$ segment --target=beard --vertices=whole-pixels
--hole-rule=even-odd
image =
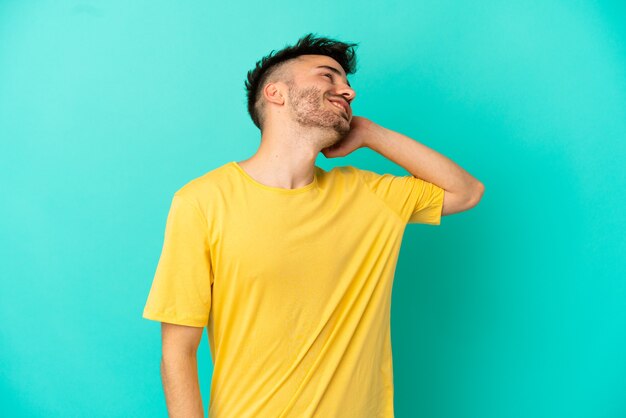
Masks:
[[[347,135],[350,130],[350,122],[343,115],[334,109],[334,105],[330,104],[326,98],[324,98],[321,90],[315,86],[299,89],[292,84],[289,89],[288,96],[291,106],[291,110],[295,120],[300,126],[305,127],[319,128],[330,133],[321,146],[326,147],[332,145]],[[324,99],[320,104],[320,98]]]

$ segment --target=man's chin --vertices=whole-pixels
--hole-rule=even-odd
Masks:
[[[337,125],[335,127],[335,131],[340,135],[340,139],[343,139],[350,131],[350,127],[349,123],[345,124]]]
[[[346,131],[343,129],[339,129],[335,127],[333,130],[333,134],[329,139],[329,140],[324,147],[325,148],[332,146],[340,142],[346,137],[350,130]]]
[[[320,130],[326,131],[333,134],[333,136],[337,136],[338,139],[342,139],[344,137],[349,133],[350,129],[349,124],[345,124],[341,122],[336,122],[331,125],[323,126],[319,126]]]
[[[342,138],[349,133],[350,129],[350,123],[346,118],[342,117],[340,119],[336,120],[332,127],[334,131],[336,131]]]

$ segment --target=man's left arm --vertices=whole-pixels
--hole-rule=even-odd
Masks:
[[[484,192],[484,185],[452,160],[430,148],[405,135],[377,125],[373,128],[376,134],[369,136],[364,145],[379,153],[404,168],[415,177],[434,184],[445,190],[443,203],[442,216],[458,213],[472,208],[480,201]]]
[[[415,177],[434,184],[445,190],[443,203],[442,216],[458,213],[473,208],[481,199],[485,188],[483,184],[450,159],[405,135],[383,127],[364,117],[354,116],[351,122],[351,129],[348,135],[336,146],[323,150],[325,156],[329,158],[347,155],[356,148],[367,147],[375,151],[404,168]]]

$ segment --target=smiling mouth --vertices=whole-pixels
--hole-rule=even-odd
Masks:
[[[335,102],[328,100],[331,105],[332,106],[339,109],[340,110],[345,114],[346,118],[350,117],[349,116],[347,110],[342,106]]]

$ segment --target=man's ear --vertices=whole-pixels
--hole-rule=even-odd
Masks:
[[[263,90],[263,94],[268,102],[279,104],[281,105],[285,103],[285,99],[281,90],[279,83],[268,83]]]

